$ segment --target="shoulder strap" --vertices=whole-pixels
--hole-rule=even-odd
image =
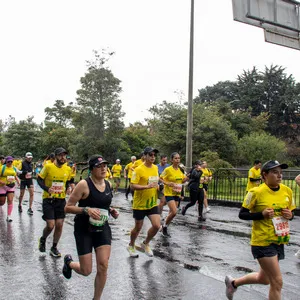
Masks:
[[[5,173],[6,165],[5,163],[2,167],[1,173],[1,177],[3,177],[4,171]]]

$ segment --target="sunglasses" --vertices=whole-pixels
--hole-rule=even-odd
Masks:
[[[157,155],[154,153],[149,153],[147,154],[151,157],[155,157]]]
[[[5,163],[12,163],[14,161],[8,161]]]

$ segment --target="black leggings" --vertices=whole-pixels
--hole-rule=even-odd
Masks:
[[[190,201],[185,207],[185,211],[190,207],[195,205],[195,204],[198,200],[198,215],[201,216],[202,216],[203,211],[204,193],[204,192],[203,188],[198,188],[197,190],[193,189],[190,189]]]

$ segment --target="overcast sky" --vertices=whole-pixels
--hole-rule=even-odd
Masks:
[[[75,100],[80,78],[86,71],[86,60],[93,58],[93,49],[107,48],[116,53],[110,63],[111,70],[122,82],[122,92],[121,96],[123,110],[126,114],[125,124],[141,121],[148,115],[147,111],[151,106],[164,100],[175,102],[179,100],[176,91],[184,92],[183,102],[187,100],[188,90],[189,37],[190,1],[186,0],[46,0],[16,0],[14,1],[1,1],[0,19],[1,37],[0,58],[1,108],[1,119],[6,120],[10,114],[18,121],[33,115],[35,122],[43,122],[45,115],[43,110],[47,107],[52,107],[56,99],[64,100],[66,104]],[[300,82],[299,51],[266,43],[262,29],[234,21],[231,0],[195,0],[194,97],[199,89],[226,80],[234,80],[245,69],[251,69],[255,65],[260,71],[271,64],[285,66],[287,74],[291,74]]]

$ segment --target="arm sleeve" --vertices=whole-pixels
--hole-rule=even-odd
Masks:
[[[43,180],[40,176],[37,176],[37,182],[40,187],[45,191],[48,192],[49,188],[49,186],[48,188],[45,184],[44,178]]]
[[[255,182],[260,181],[260,179],[250,178],[249,177],[250,182]]]
[[[251,213],[249,209],[242,207],[240,210],[239,214],[239,218],[245,220],[260,220],[264,219],[262,212],[252,213]]]

